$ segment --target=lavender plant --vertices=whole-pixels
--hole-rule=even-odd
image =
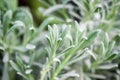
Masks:
[[[120,52],[119,54],[120,48],[120,39],[119,16],[119,11],[120,5],[119,7],[120,1],[118,0],[90,0],[92,1],[86,0],[63,0],[59,1],[53,0],[38,0],[38,4],[42,4],[38,8],[36,13],[40,15],[39,17],[45,18],[41,20],[40,26],[37,26],[35,21],[31,13],[31,12],[35,15],[33,12],[37,9],[31,10],[29,8],[17,6],[19,1],[17,0],[0,0],[0,79],[3,80],[17,80],[15,79],[22,80],[120,80],[120,71],[119,67],[120,61],[119,62]],[[31,1],[27,4],[31,5]]]

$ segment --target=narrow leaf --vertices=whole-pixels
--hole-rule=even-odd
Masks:
[[[102,65],[98,66],[98,69],[105,69],[105,70],[114,68],[118,67],[118,64],[104,64],[106,65]]]
[[[85,40],[81,46],[81,48],[84,48],[90,45],[94,40],[96,38],[99,31],[100,30],[97,30],[93,32],[89,35],[87,40]]]
[[[5,36],[7,32],[7,30],[9,26],[10,22],[12,18],[12,11],[10,10],[8,10],[3,17],[3,35]]]
[[[38,29],[39,32],[43,31],[48,24],[54,20],[54,17],[47,17],[49,18],[45,19],[39,27],[39,31]]]
[[[11,65],[16,71],[21,72],[21,71],[17,65],[18,64],[14,63],[11,59],[10,62]]]
[[[115,53],[113,54],[112,54],[106,58],[107,62],[109,60],[113,60],[116,56],[117,58],[117,54]]]
[[[23,22],[21,21],[15,21],[14,25],[7,31],[7,35],[8,34],[17,28],[22,27],[24,27],[25,26]]]

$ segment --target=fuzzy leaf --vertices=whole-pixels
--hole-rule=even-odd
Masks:
[[[20,67],[23,72],[24,70],[24,64],[21,58],[17,56],[16,57],[16,61],[17,63]]]
[[[17,28],[22,27],[24,27],[25,26],[23,22],[21,21],[15,21],[14,25],[7,31],[7,35],[8,34]]]
[[[3,35],[5,36],[7,32],[10,22],[12,18],[12,11],[10,10],[8,10],[3,17]]]
[[[114,53],[115,54],[110,54],[112,55],[108,56],[106,60],[112,60],[116,57],[117,57],[118,54]]]
[[[10,62],[11,65],[16,71],[21,72],[21,71],[16,63],[14,63],[11,59]]]
[[[39,32],[43,31],[48,24],[54,20],[54,17],[47,17],[49,18],[45,19],[39,27],[39,31],[38,29]]]
[[[84,48],[90,45],[94,40],[97,36],[99,31],[100,30],[97,30],[93,32],[89,35],[87,40],[85,40],[81,46],[81,48]]]
[[[33,63],[36,55],[34,52],[30,57],[29,62],[30,67]]]
[[[105,69],[105,70],[114,68],[118,67],[118,64],[104,64],[106,65],[102,65],[98,66],[98,69]]]

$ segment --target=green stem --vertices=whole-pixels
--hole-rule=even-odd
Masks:
[[[69,60],[72,56],[73,55],[69,55],[62,63],[62,64],[58,66],[57,70],[55,71],[53,75],[52,80],[55,80],[56,77],[59,73],[64,67],[64,66]]]
[[[8,69],[8,56],[7,52],[4,56],[3,63],[4,61],[4,66],[3,73],[2,80],[10,80],[9,77],[9,76],[8,72],[9,74]]]

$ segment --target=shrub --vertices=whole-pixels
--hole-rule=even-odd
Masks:
[[[63,0],[59,1],[51,0],[34,0],[39,4],[36,9],[32,3],[26,0],[27,4],[33,6],[25,7],[18,6],[18,0],[0,0],[0,79],[3,80],[17,80],[15,79],[22,80],[120,80],[119,58],[120,56],[120,42],[119,13],[119,8],[120,0],[90,0],[92,1],[86,0]],[[40,26],[37,26],[39,21],[37,23],[36,20],[38,19],[32,16],[42,17],[41,21]]]

